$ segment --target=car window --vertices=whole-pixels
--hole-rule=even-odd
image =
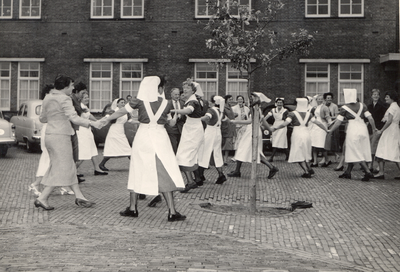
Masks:
[[[42,114],[41,113],[41,105],[37,105],[39,106],[36,106],[35,110],[35,114],[38,115]]]
[[[22,104],[20,107],[20,108],[18,112],[18,116],[21,116],[23,112],[23,109],[25,105],[26,104]]]
[[[27,116],[28,106],[29,105],[25,105],[23,113],[23,116]]]

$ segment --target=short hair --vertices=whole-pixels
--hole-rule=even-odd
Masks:
[[[398,96],[397,92],[393,91],[389,91],[385,93],[385,96],[389,96],[393,101],[397,102],[398,100]]]
[[[84,96],[85,94],[89,96],[89,92],[86,90],[82,91],[80,91],[80,92],[83,98],[83,94]]]
[[[378,93],[379,96],[380,94],[380,90],[378,89],[372,89],[371,93],[373,94],[374,93]]]
[[[327,92],[329,93],[324,93],[323,96],[324,100],[329,96],[331,96],[333,100],[334,96],[335,95],[331,92]]]
[[[54,85],[55,89],[60,90],[62,90],[67,87],[72,83],[70,82],[74,82],[74,80],[72,78],[65,76],[61,74],[60,74],[56,76]]]
[[[127,95],[126,97],[128,100],[128,97],[132,98],[132,96],[131,95]]]
[[[226,103],[228,100],[228,99],[232,98],[232,95],[225,95],[224,98]]]
[[[237,95],[236,99],[237,101],[240,96],[244,101],[245,99],[243,95]]]
[[[178,93],[181,94],[181,90],[178,88],[176,87],[171,89],[171,93],[175,91],[176,91],[180,92]]]
[[[52,84],[46,84],[42,89],[40,96],[40,99],[43,100],[46,95],[53,89],[54,89],[54,85]]]
[[[125,102],[125,99],[123,98],[119,98],[117,101],[117,105],[120,101],[124,100]]]
[[[74,85],[74,89],[73,89],[72,93],[78,93],[83,90],[87,90],[87,88],[85,84],[81,82],[77,83],[79,84]]]

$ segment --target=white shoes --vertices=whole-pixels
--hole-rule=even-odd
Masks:
[[[33,192],[36,197],[39,197],[41,194],[40,190],[39,192],[38,189],[32,184],[28,186],[28,190],[30,191],[34,191]]]
[[[68,190],[63,187],[61,187],[60,190],[61,195],[72,195],[76,194],[71,190]]]

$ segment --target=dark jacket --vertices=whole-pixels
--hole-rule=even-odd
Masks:
[[[180,134],[182,133],[182,129],[186,119],[186,117],[185,115],[181,115],[179,119],[177,121],[175,125],[171,127],[168,123],[165,126],[166,129],[168,134]],[[184,107],[184,102],[180,100],[178,100],[179,105],[180,103],[180,108],[183,109]],[[171,104],[172,108],[174,108],[173,104],[173,100],[168,100],[168,103]],[[174,117],[174,114],[176,113],[171,112],[171,116]]]
[[[385,123],[381,121],[383,118],[387,109],[388,109],[388,106],[379,100],[378,101],[374,107],[373,103],[372,103],[367,106],[368,110],[371,114],[374,120],[376,128],[380,130],[384,125]],[[372,133],[372,129],[370,125],[369,126],[369,132]]]
[[[78,99],[75,94],[72,93],[70,96],[72,100],[72,103],[78,116],[82,116],[80,115],[84,112],[82,108],[81,109],[81,104],[78,100]],[[79,130],[79,125],[76,125],[71,122],[71,124],[74,130]]]

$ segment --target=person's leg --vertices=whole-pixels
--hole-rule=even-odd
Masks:
[[[269,160],[267,161],[272,162],[273,162],[273,159],[277,151],[277,148],[273,147],[272,155],[271,156]]]
[[[318,153],[316,148],[314,147],[312,147],[313,158],[313,162],[311,166],[313,167],[318,166],[318,162],[317,159]]]
[[[230,177],[240,177],[241,175],[240,169],[241,169],[242,162],[237,160],[236,163],[236,169],[227,175]]]
[[[95,171],[100,172],[104,172],[100,169],[99,164],[100,164],[99,161],[99,156],[97,155],[98,156],[93,156],[91,159],[93,166]]]
[[[370,178],[374,178],[374,176],[369,169],[369,168],[366,162],[365,161],[361,161],[363,162],[360,162],[360,164],[362,168],[363,169],[365,174],[363,178],[362,177],[362,181],[369,181]]]
[[[177,212],[175,208],[173,196],[172,192],[164,192],[162,193],[167,203],[169,209],[168,220],[170,222],[177,221],[181,221],[186,219],[186,216],[182,215],[178,212]]]
[[[302,176],[300,177],[306,178],[310,178],[312,177],[310,171],[314,171],[312,170],[311,170],[309,165],[305,162],[307,161],[302,161],[304,162],[299,162],[300,167],[302,168],[304,172]]]
[[[378,160],[379,167],[379,171],[375,177],[379,177],[384,175],[384,171],[385,161],[381,159]]]
[[[43,177],[44,176],[39,176],[41,177],[36,177],[35,180],[28,188],[29,191],[33,191],[34,195],[36,196],[40,196],[41,194],[40,190],[39,186],[40,188],[40,183]]]
[[[130,191],[130,206],[125,209],[125,210],[120,212],[120,216],[138,217],[138,216],[137,204],[138,194],[132,191]]]
[[[221,167],[216,167],[216,168],[218,172],[218,176],[219,176],[216,182],[216,184],[223,184],[227,179],[223,172],[223,168]]]
[[[104,157],[100,164],[99,163],[99,168],[104,171],[110,171],[105,167],[105,163],[111,158],[109,157]]]
[[[54,188],[54,186],[45,186],[41,194],[37,199],[38,200],[45,206],[49,206],[48,200],[49,196],[53,190]]]
[[[156,207],[157,203],[160,203],[162,200],[161,195],[159,195],[155,197],[149,202],[148,206],[151,207]]]

